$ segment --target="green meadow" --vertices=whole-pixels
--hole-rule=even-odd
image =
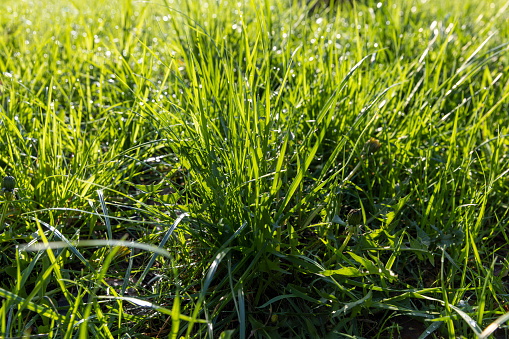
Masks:
[[[335,1],[277,0],[164,0],[142,1],[120,0],[3,0],[0,4],[0,238],[0,338],[379,338],[509,338],[509,3],[505,0],[380,0]]]

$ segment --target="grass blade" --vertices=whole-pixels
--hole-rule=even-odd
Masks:
[[[158,246],[159,248],[163,248],[169,238],[173,232],[184,218],[189,215],[186,211],[185,213],[180,214],[168,230]],[[136,284],[136,286],[143,282],[144,279],[148,273],[158,256],[158,254],[154,253],[149,262],[146,266],[142,274]]]

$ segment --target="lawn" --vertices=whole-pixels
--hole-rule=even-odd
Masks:
[[[505,0],[327,1],[283,0],[203,1],[171,0],[137,1],[126,0],[3,0],[0,4],[0,220],[0,338],[411,338],[509,338],[509,3]]]

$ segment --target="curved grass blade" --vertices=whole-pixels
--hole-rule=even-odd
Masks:
[[[131,247],[130,255],[129,260],[128,267],[125,274],[124,279],[122,286],[121,292],[121,296],[124,296],[124,294],[127,288],[129,282],[129,278],[131,274],[133,262],[133,248]]]
[[[202,303],[205,298],[208,289],[214,277],[214,275],[219,265],[222,260],[230,250],[230,248],[228,248],[218,253],[213,261],[210,266],[202,288],[200,294],[198,301],[196,304],[187,330],[186,337],[188,337],[191,333],[194,323],[197,322],[198,313],[200,312]]]
[[[112,235],[111,226],[108,214],[108,211],[106,206],[102,189],[96,191],[98,195],[105,220],[105,222],[107,229],[108,239],[112,240],[113,239]]]
[[[49,229],[59,238],[68,245],[68,248],[81,260],[90,270],[94,271],[94,269],[90,264],[88,261],[76,248],[63,234],[54,227],[36,218],[30,218],[33,220],[38,222],[44,226]]]
[[[449,304],[449,308],[450,306],[454,311],[458,313],[463,320],[465,320],[469,327],[473,330],[477,337],[480,337],[482,332],[481,328],[479,326],[475,320],[474,320],[467,314],[459,308],[451,304]]]
[[[235,288],[233,283],[232,274],[231,260],[231,256],[229,254],[228,259],[228,273],[233,301],[234,301],[236,311],[239,318],[240,328],[239,327],[240,333],[240,339],[245,339],[245,332],[246,328],[245,323],[245,304],[244,299],[243,284],[240,280],[237,285],[238,295],[238,302],[235,296]]]
[[[171,254],[167,251],[156,246],[133,242],[129,241],[115,240],[85,240],[76,245],[78,247],[108,246],[124,246],[130,248],[135,248],[156,253],[164,256],[170,259],[172,258]],[[69,246],[66,242],[50,242],[46,244],[44,243],[38,243],[28,246],[23,247],[21,250],[24,251],[38,251],[50,249],[54,249],[65,248]]]
[[[370,290],[365,296],[358,300],[350,303],[346,303],[340,310],[333,312],[333,316],[331,317],[337,317],[348,312],[352,310],[357,306],[360,305],[365,304],[365,302],[371,299],[372,295],[372,290]]]
[[[273,298],[268,301],[262,305],[257,307],[258,308],[264,308],[275,302],[285,299],[298,297],[297,295],[293,294],[289,294],[287,295],[280,295]]]
[[[148,308],[155,310],[158,312],[171,316],[175,314],[174,311],[158,305],[148,301],[132,297],[108,296],[97,296],[98,299],[103,299],[122,300],[127,301],[133,304],[141,307]],[[191,317],[183,315],[179,313],[178,316],[179,319],[187,321],[192,321]],[[207,323],[207,321],[203,319],[192,319],[196,322],[201,323]]]
[[[440,321],[435,321],[437,322],[433,322],[425,331],[425,332],[420,335],[418,339],[424,339],[426,338],[436,330],[444,323]]]
[[[173,232],[182,220],[182,219],[190,214],[186,212],[179,215],[172,225],[168,230],[158,247],[158,248],[162,248],[166,243],[169,238]],[[158,254],[154,252],[154,254],[150,260],[138,281],[135,286],[138,286],[144,279],[157,258]]]
[[[509,321],[509,312],[497,318],[494,322],[492,322],[479,336],[478,334],[479,339],[482,339],[487,338],[504,323],[508,321]]]

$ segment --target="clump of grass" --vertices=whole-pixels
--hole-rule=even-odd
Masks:
[[[104,2],[89,3],[2,2],[0,22],[0,175],[16,177],[16,200],[3,196],[0,242],[0,337],[18,337],[33,334],[55,337],[254,337],[357,337],[383,338],[410,335],[409,320],[420,338],[507,335],[507,252],[508,188],[507,43],[507,4],[495,1],[492,5],[473,1],[363,2],[330,2],[324,6],[292,1],[181,3],[133,3],[129,0]]]

